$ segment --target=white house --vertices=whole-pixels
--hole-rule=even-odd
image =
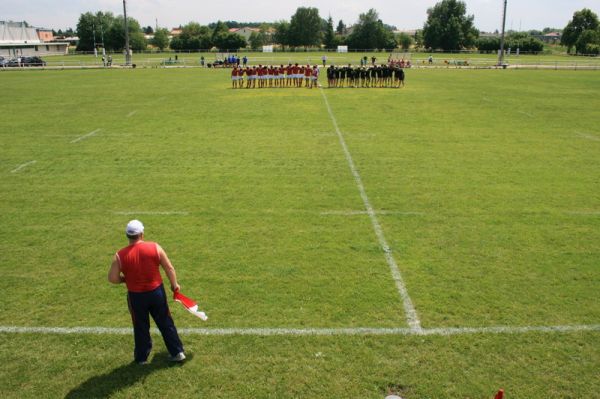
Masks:
[[[5,57],[28,56],[39,56],[59,54],[67,54],[69,43],[45,41],[40,37],[48,38],[47,29],[37,29],[33,27],[28,27],[25,23],[17,22],[8,22],[0,21],[0,55]]]

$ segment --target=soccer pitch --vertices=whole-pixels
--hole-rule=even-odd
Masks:
[[[151,397],[380,398],[391,393],[410,398],[490,398],[502,387],[508,398],[598,397],[600,386],[600,124],[600,73],[579,71],[407,70],[407,87],[400,89],[230,89],[229,70],[197,69],[114,70],[1,72],[0,82],[7,96],[2,104],[0,248],[4,256],[0,342],[0,392],[2,397]],[[124,286],[111,286],[105,279],[113,252],[127,244],[122,230],[133,217],[144,221],[147,239],[159,242],[173,261],[184,293],[198,300],[210,319],[204,324],[171,301],[171,310],[190,358],[182,367],[167,364],[165,346],[156,334],[152,361],[146,368],[131,364],[133,344]]]

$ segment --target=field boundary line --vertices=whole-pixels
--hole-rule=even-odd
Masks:
[[[333,113],[324,90],[321,87],[320,90],[330,117],[349,166],[358,188],[365,207],[380,245],[383,250],[394,281],[402,300],[406,318],[411,330],[417,331],[421,331],[421,324],[405,285],[398,266],[393,256],[375,212],[370,202],[363,184],[362,179],[355,165],[342,133],[339,128],[337,121]]]
[[[133,110],[135,111],[131,111],[129,114],[128,113],[126,117],[128,118],[134,116],[137,112],[137,110]]]
[[[9,173],[15,173],[28,166],[36,163],[37,161],[35,160],[31,160],[33,161],[29,161],[18,166]]]
[[[80,136],[75,139],[71,141],[71,143],[75,143],[85,139],[92,136],[101,131],[101,129],[97,129],[93,131],[82,136]]]
[[[226,336],[236,335],[259,336],[379,336],[383,335],[406,336],[443,336],[489,334],[557,333],[584,332],[600,332],[600,324],[592,324],[590,325],[525,326],[518,327],[504,326],[476,327],[436,328],[423,328],[419,329],[411,328],[303,328],[179,328],[178,332],[183,335]],[[0,333],[13,334],[37,334],[60,335],[78,334],[83,335],[129,335],[133,333],[133,327],[122,328],[114,327],[36,327],[14,326],[0,326]],[[157,328],[151,328],[152,333],[157,334],[161,333]]]

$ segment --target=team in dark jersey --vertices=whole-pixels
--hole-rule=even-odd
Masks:
[[[405,74],[404,69],[399,66],[394,64],[386,65],[378,65],[355,67],[350,65],[337,67],[332,65],[327,68],[327,73],[328,87],[333,88],[338,88],[349,87],[356,88],[360,87],[365,88],[399,88],[404,86],[405,78]]]

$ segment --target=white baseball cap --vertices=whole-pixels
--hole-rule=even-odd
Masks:
[[[127,235],[132,236],[138,235],[144,232],[144,227],[142,223],[138,220],[131,220],[127,225],[125,231]]]

